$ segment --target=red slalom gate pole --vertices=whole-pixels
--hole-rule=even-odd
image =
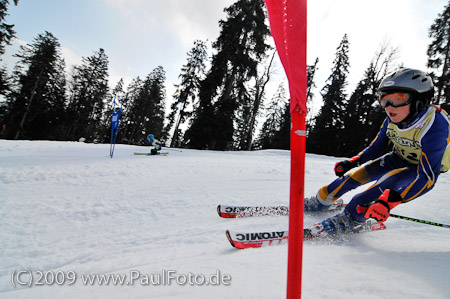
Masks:
[[[271,32],[275,42],[280,59],[284,67],[289,82],[291,121],[291,131],[290,135],[291,147],[291,167],[290,190],[289,225],[287,292],[287,299],[301,298],[302,270],[303,242],[304,196],[305,151],[306,147],[306,127],[305,123],[306,113],[307,68],[306,63],[307,17],[307,0],[265,0],[270,22]]]
[[[294,110],[291,114],[292,127],[291,130],[291,170],[290,193],[289,220],[288,264],[287,289],[287,298],[301,298],[302,269],[303,247],[304,199],[304,184],[305,162],[306,138],[306,127],[305,122],[306,114],[298,110]]]

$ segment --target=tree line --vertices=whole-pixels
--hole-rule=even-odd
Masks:
[[[83,57],[80,65],[74,66],[68,74],[58,39],[50,32],[41,33],[29,44],[22,46],[15,56],[19,59],[12,73],[8,74],[5,68],[0,68],[0,94],[3,99],[0,103],[1,138],[16,139],[77,140],[82,137],[89,141],[109,142],[113,108],[121,109],[118,143],[142,144],[147,134],[152,133],[169,146],[217,150],[247,150],[272,148],[289,149],[290,119],[288,98],[284,82],[280,82],[272,98],[268,98],[267,85],[273,81],[273,63],[276,52],[269,44],[270,32],[263,0],[239,0],[225,9],[226,19],[219,21],[220,35],[212,44],[213,53],[208,53],[207,42],[199,40],[195,41],[181,70],[171,106],[166,112],[167,97],[165,87],[166,76],[163,66],[157,66],[144,78],[135,77],[127,87],[122,79],[110,90],[108,79],[108,57],[104,49],[99,49],[88,57]],[[396,61],[397,51],[387,44],[381,44],[354,90],[348,95],[349,57],[350,42],[345,34],[337,48],[330,75],[320,93],[324,103],[317,115],[309,116],[307,124],[307,152],[339,156],[348,156],[368,145],[385,116],[377,102],[377,88],[382,78],[389,72],[400,66]],[[450,38],[450,3],[429,27],[428,68],[436,86],[435,104],[450,105],[450,72],[449,68]],[[0,1],[0,60],[15,35],[12,25],[4,23],[9,1]],[[316,87],[314,77],[319,65],[319,57],[307,68],[307,94],[308,108],[312,106]]]

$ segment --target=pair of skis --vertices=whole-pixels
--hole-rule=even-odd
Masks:
[[[226,234],[227,238],[232,246],[238,249],[255,248],[266,246],[277,245],[287,243],[288,239],[288,231],[277,231],[255,232],[245,233],[228,231],[227,229]],[[249,206],[231,206],[219,205],[216,210],[221,218],[239,218],[265,216],[287,216],[289,213],[289,206],[271,206],[267,207]],[[383,223],[379,223],[371,219],[370,219],[363,224],[357,227],[352,233],[370,232],[371,231],[383,230],[387,227]],[[310,228],[304,228],[304,240],[318,239],[322,236],[314,234]],[[333,211],[337,212],[346,205],[341,202],[334,204],[327,211],[327,213]]]
[[[155,154],[148,153],[144,153],[134,152],[134,155],[143,155],[150,156],[154,156]],[[170,153],[166,152],[159,152],[155,155],[159,155],[166,156]]]

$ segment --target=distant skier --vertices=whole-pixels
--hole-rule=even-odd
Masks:
[[[153,134],[149,134],[147,137],[147,139],[152,146],[154,146],[154,148],[150,150],[150,155],[157,155],[161,149],[162,148],[162,144],[159,140],[155,139]]]
[[[450,152],[449,148],[450,132],[450,122],[446,112],[435,106],[430,104],[434,94],[434,88],[431,78],[424,72],[417,70],[404,68],[387,76],[381,83],[378,90],[379,94],[378,102],[385,111],[387,115],[377,135],[370,145],[353,158],[336,163],[334,168],[335,174],[339,177],[330,184],[320,188],[316,196],[305,198],[305,204],[304,208],[306,212],[325,211],[342,196],[347,192],[371,181],[376,181],[373,185],[365,191],[354,196],[346,207],[344,211],[313,226],[312,232],[316,235],[335,234],[346,233],[353,230],[368,219],[373,218],[380,222],[384,222],[390,215],[390,210],[400,204],[405,203],[425,194],[433,188],[440,173],[445,172],[450,168]],[[392,151],[386,154],[385,148],[392,145]],[[344,174],[354,167],[359,167],[350,173]]]

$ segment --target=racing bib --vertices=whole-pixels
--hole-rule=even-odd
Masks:
[[[422,146],[421,141],[424,135],[433,123],[436,113],[443,113],[448,118],[447,113],[439,108],[430,107],[425,115],[420,118],[413,126],[405,129],[400,129],[394,123],[390,123],[387,128],[386,135],[393,144],[394,146],[394,152],[396,153],[409,163],[414,164],[418,164],[422,153]],[[441,172],[447,172],[450,168],[450,147],[447,146],[442,162],[441,168]]]

